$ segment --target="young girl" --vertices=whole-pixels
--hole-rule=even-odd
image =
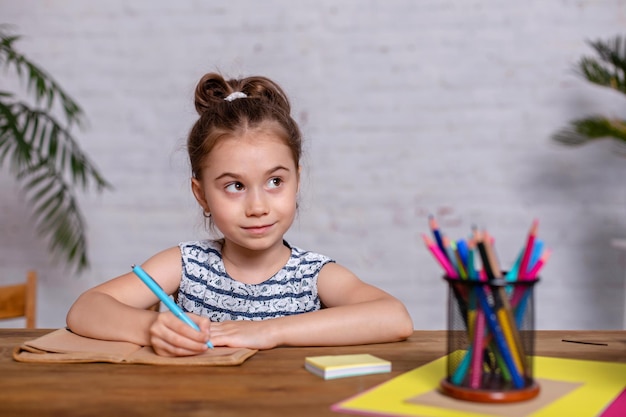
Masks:
[[[414,331],[411,318],[401,302],[385,292],[362,281],[347,269],[326,256],[303,250],[286,242],[283,237],[293,222],[296,212],[300,178],[301,136],[297,125],[290,115],[290,104],[282,89],[275,83],[264,77],[225,80],[220,74],[208,73],[196,86],[195,107],[200,116],[190,132],[187,143],[192,173],[191,188],[212,228],[221,232],[222,239],[185,242],[156,254],[141,265],[168,294],[176,296],[177,303],[200,328],[199,333],[169,312],[157,312],[147,309],[159,300],[131,271],[87,291],[76,300],[67,315],[67,325],[76,333],[93,338],[127,341],[142,345],[151,345],[158,354],[168,356],[193,355],[205,351],[209,340],[213,345],[267,349],[282,345],[300,346],[361,344],[404,340]]]

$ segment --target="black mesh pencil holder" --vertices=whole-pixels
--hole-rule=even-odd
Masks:
[[[539,393],[539,387],[533,378],[533,362],[535,336],[534,321],[534,306],[533,289],[538,280],[520,280],[511,282],[501,279],[484,281],[444,277],[448,284],[447,373],[440,386],[443,393],[459,399],[481,402],[513,402],[531,399]]]

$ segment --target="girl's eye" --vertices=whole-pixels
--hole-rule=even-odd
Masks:
[[[275,177],[276,178],[271,178],[268,183],[269,188],[278,188],[283,182],[281,178]]]
[[[226,192],[233,193],[235,193],[243,191],[244,187],[244,186],[242,183],[238,182],[234,182],[229,184],[225,187]]]

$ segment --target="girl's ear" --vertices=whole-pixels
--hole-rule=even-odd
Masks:
[[[191,181],[191,185],[192,191],[197,201],[200,205],[205,213],[210,213],[210,209],[206,200],[204,192],[201,183],[198,179],[192,177]]]
[[[297,171],[297,188],[296,193],[299,193],[300,187],[301,175],[302,167],[303,166],[299,165]]]

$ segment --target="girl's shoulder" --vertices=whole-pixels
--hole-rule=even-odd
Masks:
[[[311,251],[305,250],[297,246],[291,245],[285,241],[284,244],[291,249],[291,257],[289,262],[300,264],[319,264],[322,266],[328,263],[333,263],[336,261],[330,257],[323,254]]]
[[[215,240],[208,239],[204,240],[200,240],[180,242],[179,246],[183,260],[193,260],[199,262],[213,262],[222,260],[222,256],[221,252],[223,244],[221,240]],[[301,266],[312,265],[316,265],[320,268],[328,263],[336,263],[334,259],[326,255],[320,253],[307,250],[301,248],[290,244],[286,240],[284,243],[291,251],[291,255],[286,267],[299,265]]]
[[[181,254],[183,258],[205,259],[215,257],[221,259],[221,251],[222,245],[221,241],[206,239],[208,240],[185,241],[178,244]]]
[[[221,250],[222,245],[221,240],[203,239],[204,240],[183,241],[178,244],[179,248],[200,248],[206,250],[213,249],[217,250]]]

